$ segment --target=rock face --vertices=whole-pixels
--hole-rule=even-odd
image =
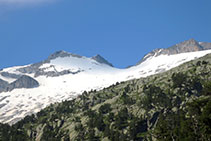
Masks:
[[[106,60],[101,56],[99,55],[95,55],[97,56],[92,57],[92,59],[100,63],[105,64],[106,64],[113,67],[113,65]]]
[[[185,41],[170,47],[165,49],[156,49],[149,53],[144,56],[144,57],[137,65],[141,64],[143,62],[149,58],[154,56],[155,57],[161,55],[172,55],[182,53],[192,52],[206,50],[211,49],[211,43],[201,42],[197,42],[196,40],[192,39]]]
[[[80,70],[76,72],[72,72],[69,70],[65,70],[60,72],[54,71],[52,71],[46,72],[41,69],[35,73],[34,77],[43,76],[51,77],[55,77],[64,75],[69,74],[76,74],[82,72],[81,70]]]
[[[203,47],[201,46],[200,45],[196,40],[192,39],[185,41],[175,45],[169,48],[163,50],[158,53],[157,55],[164,54],[171,55],[176,54],[189,52],[193,52],[203,50]]]
[[[39,84],[36,80],[29,76],[24,75],[22,76],[15,81],[13,82],[9,85],[9,90],[11,90],[17,88],[32,88],[40,86],[39,85]]]
[[[199,42],[199,43],[203,48],[204,50],[211,49],[211,43],[203,42]]]
[[[31,88],[38,87],[39,85],[39,84],[36,80],[29,76],[24,75],[20,77],[15,81],[9,84],[8,82],[1,80],[0,81],[0,92],[6,91],[10,91],[16,88]]]
[[[0,92],[4,91],[6,87],[7,87],[9,83],[1,79],[0,80]]]
[[[16,79],[20,77],[22,75],[19,75],[11,73],[5,72],[1,72],[0,74],[5,77],[10,78]]]

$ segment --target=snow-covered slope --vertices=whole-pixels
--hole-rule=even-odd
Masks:
[[[170,55],[168,54],[161,54],[157,55],[158,52],[152,55],[144,56],[148,58],[139,64],[135,66],[125,69],[121,69],[115,68],[103,58],[100,56],[89,58],[81,56],[71,54],[63,51],[57,52],[51,55],[48,59],[38,63],[25,66],[22,66],[7,68],[0,71],[0,79],[9,84],[15,81],[24,75],[29,76],[31,79],[26,81],[28,82],[32,79],[38,82],[39,86],[28,88],[23,87],[15,88],[9,91],[5,88],[0,94],[0,122],[9,123],[11,124],[16,122],[21,119],[26,115],[38,112],[41,109],[52,103],[71,99],[82,93],[84,91],[94,90],[98,90],[109,86],[118,82],[124,81],[136,78],[144,77],[165,71],[175,67],[183,63],[203,56],[207,54],[211,53],[211,50],[203,50],[201,51],[189,52]],[[24,80],[20,80],[24,85]],[[17,85],[19,86],[19,82]]]

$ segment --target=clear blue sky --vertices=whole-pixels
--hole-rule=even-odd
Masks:
[[[59,50],[63,50],[77,54],[90,57],[99,54],[101,55],[115,66],[121,68],[135,64],[147,53],[156,48],[166,48],[179,42],[193,38],[199,41],[211,42],[211,0],[53,0],[39,0],[39,3],[34,0],[5,0],[0,0],[0,68],[10,67],[16,65],[23,65],[38,62],[46,58],[52,53]]]

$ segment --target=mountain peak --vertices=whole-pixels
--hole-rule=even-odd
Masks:
[[[49,60],[50,60],[60,57],[69,57],[69,56],[81,58],[82,56],[74,54],[61,50],[59,51],[57,51],[49,56],[48,59]]]
[[[139,61],[137,65],[141,64],[143,62],[149,58],[154,56],[155,57],[161,55],[173,55],[183,53],[199,51],[211,49],[211,43],[207,43],[201,42],[200,43],[194,39],[192,37],[191,39],[181,42],[168,48],[160,49],[161,48],[157,49],[156,49],[149,53],[145,55],[141,61],[140,62]]]
[[[190,40],[186,40],[186,41],[193,42],[198,42],[193,38],[188,39]]]
[[[195,39],[189,39],[191,40],[187,40],[177,44],[168,48],[163,50],[161,54],[165,54],[170,55],[176,54],[189,52],[193,52],[203,50],[203,49]]]
[[[190,38],[192,39],[187,40],[175,45],[176,46],[180,48],[193,48],[191,47],[195,46],[199,47],[200,46],[198,41],[194,40],[196,39]],[[173,45],[173,47],[174,47],[174,46]],[[170,48],[171,48],[171,47],[170,46]]]
[[[92,59],[100,63],[106,64],[112,67],[113,67],[113,65],[103,58],[101,55],[97,54],[97,55],[91,58]]]
[[[62,57],[60,58],[67,57],[71,57],[69,56],[73,57],[82,58],[82,56],[75,54],[70,53],[62,50],[58,51],[57,51],[49,56],[47,60],[49,61],[50,60],[57,59],[55,58]],[[100,55],[98,53],[97,55],[92,57],[91,59],[92,59],[100,63],[102,63],[113,67],[114,66],[110,63]]]

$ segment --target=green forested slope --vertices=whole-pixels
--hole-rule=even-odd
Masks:
[[[28,116],[19,122],[12,126],[4,124],[0,124],[0,140],[5,141],[22,141],[26,140],[57,141],[61,140],[66,141],[70,140],[83,141],[87,140],[94,141],[100,140],[109,141],[152,140],[159,140],[163,141],[168,140],[183,141],[181,140],[194,141],[198,140],[207,141],[211,140],[211,54],[204,57],[184,64],[167,72],[140,79],[119,83],[99,91],[84,92],[81,96],[70,101],[65,101],[61,103],[52,104],[35,115]]]

